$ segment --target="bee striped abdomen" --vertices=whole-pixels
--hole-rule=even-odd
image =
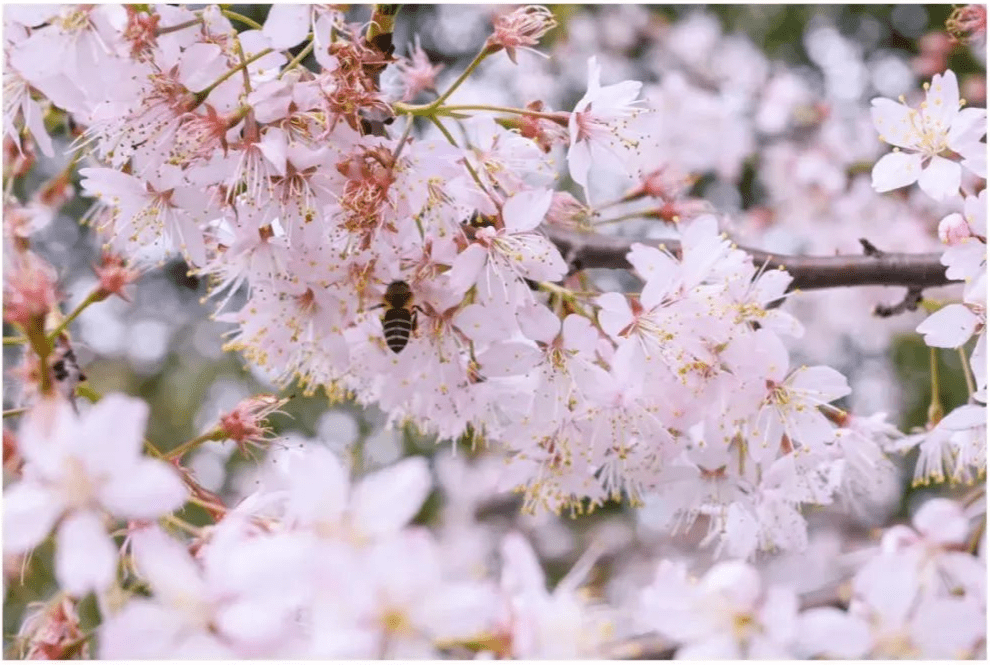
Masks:
[[[411,335],[417,328],[417,306],[413,304],[413,294],[408,284],[400,279],[389,284],[383,298],[383,305],[387,309],[381,319],[385,341],[390,349],[396,354],[402,351],[407,345]]]
[[[382,317],[383,332],[386,343],[392,352],[397,353],[402,351],[408,343],[411,335],[415,328],[415,313],[403,308],[392,308],[387,310]]]

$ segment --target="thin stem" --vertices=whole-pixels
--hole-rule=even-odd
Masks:
[[[315,43],[311,36],[308,36],[309,42],[306,47],[285,66],[278,74],[277,78],[281,79],[284,74],[291,69],[297,66],[313,51]]]
[[[206,442],[216,440],[220,440],[223,435],[220,430],[212,430],[204,434],[194,438],[180,445],[169,452],[165,458],[170,461],[175,461],[180,459],[186,453]]]
[[[961,345],[957,350],[959,354],[966,383],[969,395],[971,396],[976,392],[976,388],[974,378],[972,374],[970,364],[963,347]]]
[[[71,322],[75,320],[89,305],[99,301],[97,297],[99,286],[84,298],[69,315],[68,315],[51,331],[46,336],[49,343],[53,343],[67,328]]]
[[[165,459],[165,456],[150,440],[146,439],[142,442],[145,448],[153,457],[160,459]]]
[[[163,520],[172,525],[179,528],[193,536],[198,537],[202,535],[202,529],[191,524],[172,514],[167,514],[163,516]]]
[[[222,9],[221,13],[228,18],[241,22],[256,30],[262,30],[263,26],[248,17],[227,9]]]
[[[645,219],[655,215],[655,211],[647,210],[627,213],[613,218],[592,222],[592,226],[596,227],[608,224],[616,223],[629,220],[630,219]]]
[[[565,302],[578,314],[586,318],[592,318],[582,306],[577,301],[579,294],[564,287],[559,286],[550,282],[539,282],[538,285],[541,290],[558,295],[562,303]]]
[[[982,537],[986,529],[986,515],[983,515],[972,535],[967,546],[967,551],[974,555],[977,554]]]
[[[494,201],[494,197],[489,193],[476,171],[466,159],[462,162],[480,188]],[[452,145],[457,146],[456,141],[446,128],[445,128],[437,117],[430,115],[429,119],[441,132]]]
[[[452,84],[440,97],[429,105],[437,108],[457,89],[488,55],[492,53],[487,47],[483,47],[472,61],[456,80]]]
[[[28,340],[26,338],[19,336],[3,336],[3,345],[18,345],[27,343]]]
[[[403,132],[397,145],[392,154],[393,163],[397,160],[401,152],[411,133],[414,121],[413,117],[411,115],[408,119],[407,124]]]
[[[222,83],[242,69],[246,69],[250,64],[275,51],[273,48],[266,48],[249,58],[230,70],[226,72],[206,88],[200,92],[196,94],[196,103],[190,108],[196,108],[206,100],[211,92]]]
[[[250,76],[246,66],[241,69],[245,90],[249,94],[252,90],[250,82]],[[243,65],[245,57],[241,43],[235,34],[234,39],[234,44],[236,52],[241,63]]]
[[[22,415],[29,410],[25,407],[19,407],[21,408],[16,408],[2,411],[2,417],[4,418]]]
[[[535,117],[552,121],[563,126],[568,126],[568,120],[569,114],[565,112],[561,112],[549,113],[511,107],[506,107],[490,105],[446,105],[437,109],[438,113],[448,112],[471,111],[471,110],[497,112]]]
[[[944,408],[940,400],[939,391],[940,384],[939,379],[938,360],[937,349],[931,346],[930,351],[930,366],[931,386],[932,396],[927,415],[929,425],[937,425],[944,414]]]
[[[78,384],[75,391],[76,395],[85,399],[94,404],[98,402],[102,399],[102,395],[97,391],[85,384]]]
[[[156,33],[159,36],[167,34],[200,24],[203,22],[201,18],[196,18],[171,26],[159,28]]]

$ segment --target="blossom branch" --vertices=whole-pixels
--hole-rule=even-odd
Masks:
[[[940,253],[882,253],[878,255],[799,256],[774,253],[746,247],[739,248],[751,255],[754,264],[785,268],[794,278],[790,288],[806,290],[868,285],[903,286],[914,290],[946,285],[955,281],[946,277]],[[589,268],[627,269],[631,267],[626,256],[634,242],[653,244],[663,243],[667,249],[678,255],[680,251],[680,244],[677,240],[635,239],[582,233],[560,229],[549,229],[548,236],[558,247],[573,271]]]

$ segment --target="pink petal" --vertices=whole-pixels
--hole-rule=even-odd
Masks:
[[[482,373],[487,377],[499,377],[516,376],[526,373],[538,363],[541,356],[540,351],[533,346],[518,342],[507,342],[494,345],[478,355],[478,361],[482,369]]]
[[[148,458],[140,460],[115,474],[112,478],[100,491],[100,497],[103,504],[113,515],[130,519],[153,519],[172,512],[184,504],[188,496],[188,491],[176,471],[165,463],[158,460]]]
[[[487,249],[476,243],[469,246],[457,256],[447,274],[448,282],[451,289],[458,293],[464,293],[475,284],[482,269],[487,261],[488,255]]]
[[[281,3],[271,4],[262,32],[270,40],[273,47],[280,50],[290,48],[301,43],[308,33],[310,26],[310,13],[311,9],[308,5]]]
[[[586,200],[588,197],[588,176],[591,166],[591,158],[590,147],[586,141],[579,141],[572,143],[567,154],[568,170],[573,181],[581,186],[585,190]]]
[[[131,547],[138,574],[149,582],[156,596],[161,598],[164,602],[180,605],[194,599],[206,599],[206,589],[202,579],[202,573],[186,546],[168,535],[156,525],[134,531],[131,536]]]
[[[502,580],[501,585],[504,591],[513,595],[517,595],[533,593],[542,594],[546,593],[544,573],[529,543],[520,534],[513,532],[505,537],[501,546],[501,552],[503,564]]]
[[[90,512],[78,512],[68,517],[60,526],[57,533],[57,543],[55,557],[55,569],[56,577],[62,589],[71,595],[81,597],[91,591],[101,592],[108,587],[115,577],[117,562],[117,549],[107,533],[99,516]]]
[[[366,476],[356,487],[352,497],[352,513],[355,526],[368,536],[381,535],[400,530],[417,514],[431,489],[432,479],[426,460],[421,457],[409,457],[391,467]]]
[[[932,158],[928,166],[924,168],[918,179],[919,188],[934,199],[940,201],[958,194],[961,183],[961,164],[937,156]]]
[[[506,230],[512,233],[516,233],[533,230],[544,220],[552,202],[553,194],[552,190],[537,189],[520,192],[510,197],[503,206],[503,218]]]
[[[277,459],[287,461],[286,476],[292,480],[289,490],[289,498],[286,519],[303,525],[326,524],[336,524],[340,522],[347,508],[350,490],[349,474],[336,455],[327,448],[314,446],[301,451],[290,451]]]
[[[57,495],[46,488],[29,481],[23,481],[3,489],[3,552],[8,553],[20,553],[28,551],[40,543],[49,533],[64,508]]]
[[[923,504],[913,517],[912,522],[916,529],[932,542],[949,545],[960,544],[964,542],[969,531],[969,521],[964,515],[960,506],[953,501],[943,498],[934,498]]]
[[[969,340],[979,323],[979,319],[969,308],[964,305],[956,303],[945,306],[930,316],[917,327],[916,331],[924,336],[925,344],[932,347],[947,348],[957,348]]]
[[[143,438],[149,410],[148,404],[139,399],[120,394],[112,394],[107,396],[96,405],[83,418],[83,431],[78,438],[77,450],[83,455],[89,469],[105,471],[118,469],[122,465],[131,463],[140,457],[143,444]]]
[[[936,74],[926,94],[926,102],[922,108],[922,113],[929,122],[929,126],[940,125],[943,130],[948,130],[959,112],[959,93],[958,82],[955,74],[952,70],[948,70],[942,75]]]
[[[560,319],[546,306],[538,302],[534,302],[523,306],[517,313],[517,319],[521,330],[529,339],[546,343],[550,343],[560,332],[561,328]]]
[[[872,101],[871,116],[875,127],[879,133],[882,140],[889,144],[903,148],[914,147],[915,142],[913,124],[910,117],[915,111],[905,105],[886,98],[877,98]]]
[[[872,171],[872,186],[878,192],[886,192],[912,184],[917,181],[921,173],[921,156],[917,154],[909,154],[901,152],[893,152],[884,156],[877,162]]]
[[[835,608],[826,607],[807,610],[799,617],[798,640],[799,647],[804,657],[859,659],[866,655],[872,643],[869,626],[861,619]]]

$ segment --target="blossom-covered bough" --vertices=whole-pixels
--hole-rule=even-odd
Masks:
[[[613,60],[581,53],[582,96],[490,84],[502,71],[519,80],[558,21],[545,7],[499,8],[475,57],[463,70],[433,64],[417,37],[405,57],[394,38],[400,7],[377,4],[364,19],[336,5],[273,5],[263,24],[219,6],[9,6],[4,15],[4,319],[24,353],[4,430],[4,583],[8,593],[51,539],[57,588],[32,607],[9,650],[19,656],[130,658],[564,658],[660,655],[694,658],[972,658],[985,656],[986,278],[986,110],[965,104],[953,70],[936,73],[919,103],[878,98],[849,123],[803,102],[812,92],[697,15],[676,24],[650,24],[661,85],[620,79]],[[390,424],[473,449],[472,462],[441,449],[360,475],[320,441],[275,434],[267,420],[292,398],[261,395],[246,399],[201,434],[168,451],[144,437],[150,409],[143,400],[88,387],[68,337],[77,318],[176,254],[209,282],[218,320],[231,326],[227,346],[276,386],[377,407]],[[931,313],[916,329],[931,348],[958,349],[968,400],[945,414],[936,375],[926,428],[903,435],[874,404],[857,376],[809,359],[849,311],[818,318],[799,314],[803,292],[899,286],[904,302],[875,307],[886,321],[919,308]],[[85,218],[104,244],[97,285],[66,315],[57,272],[31,243],[76,191],[93,201]],[[897,461],[917,450],[914,480],[974,486],[921,504],[910,523],[835,550],[808,523],[823,512],[869,516],[900,492]],[[662,548],[628,535],[630,521],[590,538],[566,575],[551,584],[531,542],[561,526],[555,516],[617,511],[626,501],[638,527],[670,538]],[[699,174],[731,183],[754,153],[772,205],[731,215],[694,196]],[[205,443],[235,441],[254,469],[248,489],[206,484],[191,460]],[[408,283],[416,308],[416,328],[398,353],[386,346],[378,307],[389,284]],[[513,490],[523,503],[494,524],[478,518],[488,503]],[[954,31],[985,35],[985,7],[954,14]],[[864,118],[895,151],[856,150]],[[39,188],[35,150],[60,161],[58,173]],[[915,185],[931,200],[877,194]],[[575,61],[576,42],[557,43],[550,55]],[[671,549],[689,539],[712,565]],[[803,122],[804,145],[787,137],[790,124]],[[789,559],[808,574],[786,578]],[[770,251],[776,228],[792,234]],[[717,55],[753,61],[748,70]]]

